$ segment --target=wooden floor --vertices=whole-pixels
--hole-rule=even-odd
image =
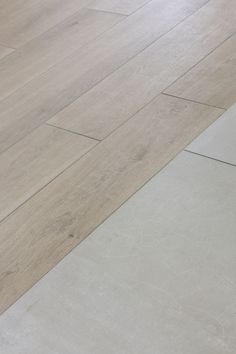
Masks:
[[[111,214],[118,208],[234,103],[236,96],[236,0],[96,0],[2,0],[0,4],[0,249],[0,313],[5,310],[52,268]]]

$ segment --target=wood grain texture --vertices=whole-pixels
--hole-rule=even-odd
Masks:
[[[9,1],[10,5],[2,5],[2,10],[0,14],[0,43],[15,48],[19,47],[46,31],[73,14],[87,4],[88,0],[70,0],[66,1],[62,0],[28,0],[24,1],[20,0],[21,1]]]
[[[1,59],[7,55],[9,55],[12,51],[13,53],[13,49],[5,47],[0,45],[0,59]]]
[[[236,34],[225,42],[204,60],[166,90],[167,93],[177,96],[185,98],[228,109],[236,100]]]
[[[137,54],[147,46],[201,6],[206,0],[191,1],[187,0],[154,0],[137,12],[119,23],[95,41],[81,48],[72,55],[56,65],[48,71],[39,76],[4,100],[0,104],[0,152],[5,150],[22,138],[31,131],[50,118],[66,106],[71,103],[90,88]],[[229,32],[229,26],[226,26],[225,32]]]
[[[94,9],[106,11],[109,11],[122,14],[129,15],[133,12],[137,10],[141,7],[148,3],[151,0],[91,0],[89,3],[88,7]]]
[[[218,1],[216,6],[216,2],[211,2],[205,6],[141,53],[118,70],[79,98],[52,118],[49,122],[54,125],[100,139],[104,138],[146,104],[169,85],[188,70],[218,45],[236,29],[234,18],[236,17],[236,10],[232,11],[233,3],[228,9],[224,10],[224,1]],[[235,75],[227,75],[226,81],[229,87],[226,96],[229,91],[233,92],[235,85]],[[210,91],[203,87],[201,93],[207,97]],[[232,51],[233,42],[230,40],[228,52]],[[228,67],[233,67],[233,61],[228,63]],[[211,71],[217,70],[213,64]],[[215,90],[221,85],[220,81]],[[222,77],[224,69],[221,68]]]
[[[47,184],[97,143],[96,141],[46,125],[44,125],[35,130],[25,138],[4,153],[0,155],[0,164],[1,168],[0,173],[0,221],[23,203],[30,197]]]
[[[18,209],[0,224],[1,247],[0,252],[0,307],[2,312],[50,269],[74,247],[80,243],[87,235],[136,191],[205,128],[221,114],[222,110],[162,95],[154,101],[92,150],[26,203]]]
[[[104,12],[85,9],[81,9],[76,14],[30,42],[22,47],[16,50],[4,60],[0,61],[0,79],[1,83],[0,90],[0,99],[4,98],[36,76],[44,72],[57,63],[61,61],[84,45],[88,43],[95,38],[125,17],[123,16]]]

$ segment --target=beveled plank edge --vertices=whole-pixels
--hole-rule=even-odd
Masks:
[[[184,97],[174,95],[163,91],[162,93],[161,91],[161,94],[171,97],[184,100],[186,101],[195,103],[203,105],[214,108],[220,109],[224,111],[228,110],[227,109],[227,108],[217,106],[209,104],[205,102],[202,102],[195,100]]]
[[[190,68],[182,74],[164,89],[155,95],[151,100],[136,111],[128,118],[114,129],[108,134],[101,139],[96,138],[98,137],[92,136],[87,137],[101,141],[105,139],[113,133],[117,129],[130,119],[136,114],[150,103],[161,94],[169,96],[174,98],[181,99],[191,102],[204,105],[209,107],[216,108],[226,111],[229,108],[213,105],[208,103],[186,98],[187,97],[173,95],[167,91],[168,89],[179,80],[208,57],[224,43],[236,34],[236,32],[234,32],[220,43],[197,62]],[[110,76],[120,69],[135,58],[137,56],[147,49],[160,39],[166,35],[190,17],[194,15],[201,9],[207,5],[207,4],[213,0],[208,0],[198,9],[191,14],[187,16],[178,23],[172,28],[162,35],[156,39],[146,47],[144,48],[138,53],[136,55],[120,66],[114,71],[98,82],[86,91],[81,95],[76,98],[73,102],[66,106],[58,112],[48,119],[47,124],[52,124],[48,122],[59,113],[71,105],[81,97],[86,94],[104,81]],[[52,125],[56,127],[65,129],[54,123]],[[68,130],[71,132],[75,132],[77,131]],[[147,5],[147,4],[141,7],[141,8]],[[79,132],[76,133],[80,134]]]
[[[1,102],[8,98],[19,90],[20,90],[26,86],[32,81],[51,70],[54,66],[58,65],[73,55],[75,51],[76,51],[85,47],[95,41],[101,36],[127,18],[127,16],[118,14],[117,13],[113,13],[113,15],[117,17],[117,21],[112,25],[105,30],[94,36],[94,38],[90,40],[86,43],[81,46],[71,53],[62,58],[54,64],[49,67],[44,71],[40,73],[33,76],[20,87],[16,89],[2,98],[0,98],[0,102]],[[16,48],[12,48],[8,47],[5,45],[0,45],[1,46],[12,49],[9,53],[2,57],[0,59],[5,59],[5,57],[11,54],[16,51],[16,53],[20,50],[21,52],[24,48],[24,47],[40,39],[40,37],[44,37],[48,33],[52,31],[57,28],[57,27],[62,25],[74,17],[78,15],[81,11],[85,10],[93,12],[102,12],[104,11],[95,10],[88,8],[83,7],[78,10],[77,11],[60,22],[56,24],[44,32],[40,34],[32,39],[28,41],[21,46]],[[118,17],[120,17],[119,21]]]
[[[230,108],[228,107],[222,107],[206,104],[208,103],[202,102],[201,102],[189,99],[183,96],[176,96],[171,94],[171,89],[169,93],[169,90],[173,85],[183,78],[184,78],[184,76],[191,72],[191,70],[195,68],[196,67],[207,58],[212,54],[219,48],[227,41],[234,36],[235,36],[236,32],[235,32],[226,38],[219,44],[206,55],[183,74],[181,75],[169,85],[162,91],[162,94],[166,94],[173,97],[180,98],[190,101],[198,103],[207,105],[213,107],[225,110],[225,111]]]
[[[100,9],[95,8],[87,6],[88,7],[85,7],[83,8],[88,10],[100,12],[107,13],[120,16],[124,16],[125,18],[133,14],[134,12],[130,14],[118,12],[106,10]]]
[[[100,80],[94,85],[80,95],[70,103],[61,109],[51,116],[48,120],[44,122],[44,124],[46,123],[57,114],[62,110],[69,106],[70,105],[80,97],[88,92],[93,88],[100,84],[103,80],[105,80],[111,75],[122,67],[128,63],[141,53],[158,41],[167,34],[173,30],[178,26],[180,25],[190,17],[194,15],[203,8],[210,2],[213,0],[207,0],[205,3],[196,10],[191,13],[187,15],[181,20],[174,25],[168,30],[167,31],[156,38],[150,43],[147,45],[140,51],[134,55],[128,60],[124,62],[124,63],[117,67],[117,69],[113,71]],[[117,23],[110,27],[102,33],[97,36],[97,37],[93,39],[96,40],[101,37],[102,37],[104,33],[105,33],[117,25],[128,17],[129,16],[126,16],[123,18]],[[4,150],[1,151],[2,154],[17,143],[24,138],[24,137],[18,140]],[[20,88],[21,89],[28,85],[29,83],[35,79],[36,78],[32,78],[32,80],[30,80],[26,83]],[[18,89],[12,93],[8,96],[4,98],[0,102],[1,102],[8,98],[14,93],[18,91],[19,89]],[[64,57],[62,61],[57,62],[56,66],[57,65],[59,64],[67,58],[71,56],[69,54],[69,56],[65,58]],[[51,67],[43,73],[43,75],[52,69],[54,67]],[[37,127],[32,129],[29,133],[31,133],[33,130],[38,128],[38,125]],[[48,30],[50,30],[55,27],[53,25],[53,27]],[[76,15],[74,13],[72,16]],[[35,40],[36,36],[34,39],[31,40]],[[84,47],[83,45],[81,48]],[[41,76],[42,74],[38,75]],[[41,33],[40,36],[42,35]],[[27,42],[28,43],[31,41]]]
[[[103,140],[99,139],[83,134],[64,128],[61,127],[50,123],[48,123],[48,121],[44,123],[45,125],[50,126],[54,128],[62,130],[69,133],[84,137],[98,142],[102,141]]]
[[[62,174],[76,163],[88,153],[96,147],[100,142],[98,140],[84,136],[83,135],[74,133],[64,129],[61,129],[52,125],[46,124],[42,124],[36,128],[31,131],[32,132],[43,126],[48,126],[52,128],[63,130],[65,133],[70,134],[75,134],[79,136],[89,140],[94,141],[94,145],[90,148],[83,154],[77,158],[71,163],[63,169],[56,175],[45,184],[33,193],[9,213],[6,215],[1,219],[0,220],[0,224],[3,222],[10,216],[40,192],[46,187],[54,181]],[[15,146],[18,142],[15,144],[11,146]],[[23,140],[26,136],[24,138],[19,141],[19,142]],[[7,151],[8,149],[7,150],[3,152],[3,153]]]
[[[85,8],[94,10],[106,12],[120,15],[127,16],[133,15],[133,14],[147,5],[153,0],[146,0],[146,3],[138,7],[133,11],[129,12],[120,12],[105,10],[94,8],[90,5],[88,4]],[[211,0],[206,1],[208,2]]]

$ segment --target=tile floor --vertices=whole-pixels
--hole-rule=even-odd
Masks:
[[[187,150],[200,154],[206,155],[206,156],[232,164],[236,166],[236,104],[235,104],[225,113],[203,133],[188,146]]]
[[[109,218],[29,291],[0,317],[0,354],[105,354],[235,354],[236,350],[236,199],[236,167],[230,164],[235,164],[236,148],[234,136],[235,105],[187,148],[193,152],[185,151],[181,153]]]

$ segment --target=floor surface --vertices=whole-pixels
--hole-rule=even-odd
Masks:
[[[2,0],[0,8],[0,274],[0,354],[144,354],[236,354],[236,337],[236,221],[236,123],[236,64],[236,5],[234,0],[68,0]]]

